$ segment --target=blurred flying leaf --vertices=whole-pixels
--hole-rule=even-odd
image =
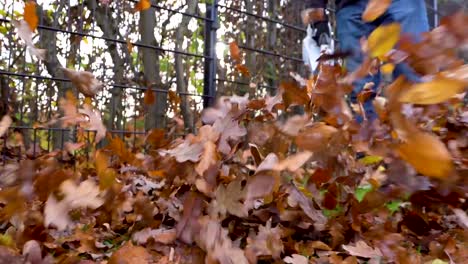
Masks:
[[[95,77],[91,72],[83,71],[78,71],[66,68],[62,68],[63,71],[66,77],[68,77],[71,81],[81,93],[88,97],[93,97],[102,89],[104,85],[98,80]]]
[[[102,121],[100,112],[96,109],[92,109],[91,105],[85,104],[83,107],[83,109],[79,109],[79,113],[84,114],[88,116],[89,120],[90,121],[85,124],[85,127],[96,132],[96,137],[95,139],[96,143],[100,142],[101,140],[105,138],[106,132],[107,130]]]
[[[236,64],[235,67],[235,69],[241,73],[243,75],[247,77],[251,77],[249,69],[244,65],[240,64]]]
[[[421,104],[423,105],[432,104],[436,104],[444,102],[456,95],[463,92],[466,86],[465,82],[453,79],[443,78],[445,77],[440,77],[428,82],[414,84],[410,89],[402,91],[402,92],[399,98],[400,102],[405,103]]]
[[[231,57],[235,60],[237,64],[241,62],[241,55],[240,50],[236,42],[232,41],[229,45]]]
[[[155,98],[156,100],[153,89],[147,88],[144,95],[144,104],[147,105],[151,105],[155,103]]]
[[[24,16],[23,14],[24,19],[28,24],[31,30],[31,32],[34,32],[38,26],[39,20],[37,16],[36,9],[36,3],[33,1],[29,1],[25,3],[24,12]]]
[[[0,122],[0,137],[1,137],[7,132],[9,127],[11,126],[12,122],[12,120],[10,116],[8,115],[4,115],[6,116],[3,116]]]
[[[150,8],[151,7],[151,3],[150,0],[139,0],[139,2],[135,5],[134,12],[138,12],[146,10]]]
[[[362,19],[366,22],[371,22],[375,20],[383,14],[384,14],[390,5],[392,1],[393,0],[370,0],[367,5],[366,9],[362,15]]]
[[[26,45],[29,49],[32,55],[36,56],[37,57],[42,60],[45,60],[47,50],[45,49],[37,49],[33,43],[32,38],[33,33],[30,26],[27,21],[23,20],[18,21],[13,19],[11,22],[13,25],[17,30],[19,37],[24,41]]]
[[[405,142],[398,146],[397,150],[402,159],[409,163],[419,172],[427,176],[442,179],[446,179],[452,172],[454,168],[451,155],[444,143],[443,143],[435,136],[431,134],[423,132],[413,132],[408,134]]]
[[[370,35],[368,39],[368,47],[371,57],[380,57],[385,55],[392,50],[395,45],[396,45],[400,38],[401,28],[400,24],[396,23],[390,23],[392,24],[383,25],[375,29]]]

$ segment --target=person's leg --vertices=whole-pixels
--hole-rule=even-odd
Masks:
[[[337,34],[340,50],[345,51],[352,51],[353,55],[347,58],[345,65],[348,72],[352,72],[358,69],[362,63],[364,57],[361,50],[360,40],[363,36],[367,38],[376,27],[376,25],[364,22],[362,19],[362,14],[367,6],[368,0],[358,0],[356,3],[346,6],[338,11],[336,15],[337,23]],[[374,76],[368,76],[353,83],[354,89],[350,95],[351,103],[357,103],[357,96],[367,82],[374,82],[374,89],[376,89],[380,82],[380,75],[378,74]],[[364,103],[364,109],[366,113],[366,117],[370,120],[374,120],[377,116],[372,104],[372,100],[369,100]],[[358,122],[362,122],[362,116],[358,115],[356,118]]]
[[[393,22],[400,23],[402,30],[402,34],[409,34],[415,42],[420,42],[423,33],[429,31],[429,26],[425,2],[424,0],[393,0],[391,5],[384,16],[384,23]],[[403,74],[407,79],[413,82],[419,82],[420,78],[410,66],[406,64],[400,64],[395,66],[394,76],[395,78]]]

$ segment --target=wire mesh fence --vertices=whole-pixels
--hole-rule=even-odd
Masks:
[[[231,1],[225,0],[199,1],[152,1],[149,9],[139,12],[134,12],[137,0],[119,1],[79,0],[51,0],[37,1],[37,16],[40,24],[33,36],[33,41],[39,48],[46,49],[46,60],[39,60],[32,55],[19,38],[12,21],[22,18],[24,2],[8,0],[0,2],[0,79],[1,91],[0,113],[3,117],[8,111],[14,120],[9,132],[3,137],[1,149],[3,160],[21,158],[64,148],[80,139],[91,140],[96,132],[76,127],[63,127],[59,125],[43,126],[61,113],[60,100],[70,93],[81,100],[85,99],[64,74],[62,68],[91,72],[106,86],[96,96],[94,101],[110,134],[119,137],[127,144],[135,148],[152,129],[167,129],[183,122],[182,134],[193,131],[200,119],[202,109],[212,104],[217,96],[248,93],[253,96],[263,96],[275,93],[280,80],[289,78],[291,72],[304,73],[301,44],[305,31],[299,20],[300,6],[294,1]],[[244,55],[244,63],[251,74],[247,77],[236,70],[229,55],[229,44],[232,40],[236,42]],[[433,27],[443,15],[435,1],[428,1],[428,12]]]

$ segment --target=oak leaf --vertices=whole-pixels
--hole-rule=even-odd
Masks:
[[[365,258],[371,258],[382,257],[383,255],[381,251],[377,248],[375,248],[375,249],[371,247],[365,242],[361,240],[354,245],[356,246],[346,245],[342,245],[343,249],[347,251],[350,255]]]
[[[135,233],[132,235],[132,239],[139,244],[146,244],[149,239],[151,238],[156,242],[158,242],[164,244],[170,244],[174,242],[177,236],[176,230],[174,229],[167,229],[163,228],[157,229],[152,229],[148,227]]]
[[[60,230],[64,230],[72,224],[72,222],[68,214],[71,210],[79,208],[87,208],[95,209],[101,206],[105,202],[100,196],[99,188],[90,180],[84,181],[78,186],[70,180],[66,180],[61,184],[60,189],[61,193],[65,196],[62,200],[58,201],[53,194],[50,194],[44,209],[44,223],[46,227],[52,224]]]
[[[218,212],[222,215],[226,215],[226,212],[239,217],[246,217],[248,214],[248,212],[241,200],[243,200],[245,196],[245,189],[242,188],[242,181],[236,180],[231,182],[225,187],[221,183],[218,187],[215,193],[216,198],[215,209]]]
[[[96,143],[101,141],[101,140],[105,138],[106,132],[107,130],[102,121],[100,112],[96,109],[93,110],[91,106],[87,104],[85,104],[82,109],[79,110],[79,113],[84,114],[88,116],[89,120],[88,122],[84,124],[85,127],[91,130],[96,131],[96,135],[95,139]]]
[[[242,62],[241,61],[241,57],[240,50],[236,42],[234,42],[234,41],[230,43],[229,46],[231,57],[238,63]]]
[[[217,157],[216,144],[211,141],[206,141],[204,144],[204,150],[202,155],[200,161],[195,168],[195,171],[201,176],[203,176],[204,172],[209,168],[217,163],[218,158]]]
[[[67,78],[72,82],[81,93],[88,97],[93,97],[102,89],[104,85],[98,80],[95,77],[92,73],[85,71],[78,71],[65,68],[61,68]]]

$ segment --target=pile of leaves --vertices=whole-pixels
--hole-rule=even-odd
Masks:
[[[196,134],[177,137],[180,123],[167,130],[151,130],[141,141],[141,148],[128,149],[122,138],[108,134],[89,96],[82,103],[70,94],[59,102],[63,115],[51,122],[77,128],[78,142],[69,142],[65,149],[34,156],[26,154],[21,161],[11,160],[1,167],[0,190],[1,217],[0,256],[3,263],[198,263],[465,263],[468,256],[468,174],[468,110],[463,100],[468,82],[468,66],[456,56],[456,51],[468,43],[467,16],[462,13],[446,18],[440,27],[425,35],[423,41],[416,44],[400,33],[400,25],[392,24],[377,28],[362,46],[367,58],[357,72],[345,73],[339,65],[322,60],[319,74],[307,80],[298,78],[281,84],[278,94],[261,99],[237,96],[219,98],[215,106],[204,111]],[[395,64],[405,61],[424,77],[422,83],[413,84],[401,77],[379,88],[376,96],[368,86],[358,95],[358,103],[350,107],[346,100],[354,80],[379,70],[385,75],[391,75]],[[357,123],[351,112],[360,112],[366,100],[373,100],[379,119]],[[20,147],[18,132],[7,131],[12,122],[7,115],[0,123],[0,136],[9,137],[5,149]],[[93,77],[80,72],[68,72],[80,92],[94,82]],[[97,150],[96,143],[106,138],[107,146]],[[304,110],[302,114],[295,114],[298,107]]]

